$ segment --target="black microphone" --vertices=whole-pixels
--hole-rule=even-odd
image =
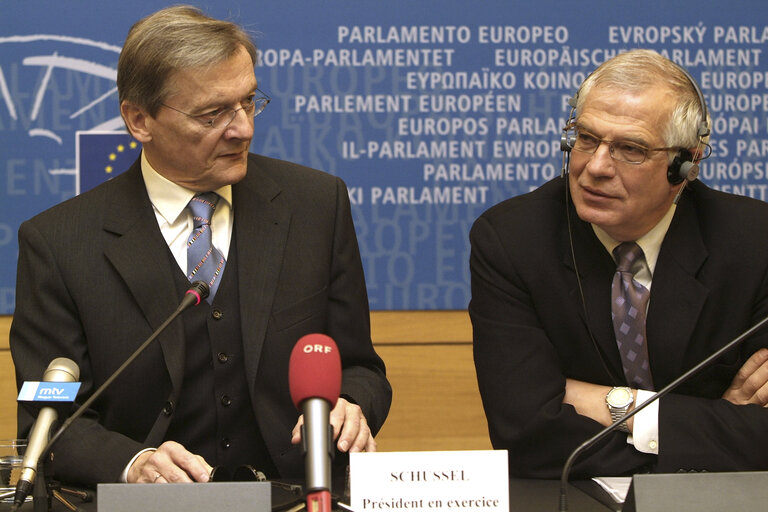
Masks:
[[[147,340],[143,342],[109,378],[66,420],[45,445],[44,449],[40,450],[40,455],[47,453],[63,433],[76,419],[80,417],[103,392],[166,328],[174,320],[184,311],[192,306],[200,304],[209,294],[209,287],[204,281],[195,281],[185,293],[178,307],[152,334]],[[21,506],[31,490],[31,484],[22,486],[22,482],[20,479],[14,498],[14,510]]]
[[[208,297],[210,290],[208,284],[203,281],[195,281],[185,293],[177,309],[165,323],[169,323],[179,314],[191,306],[195,306],[199,304]],[[165,324],[159,328],[157,333],[158,335],[165,326]]]
[[[22,504],[31,491],[35,480],[39,461],[48,442],[50,431],[58,416],[58,412],[53,406],[42,407],[31,431],[22,464],[22,469],[15,491],[14,503]],[[42,377],[42,382],[77,382],[80,374],[78,365],[72,360],[65,358],[56,358],[49,364]]]
[[[703,360],[682,375],[654,394],[647,400],[622,416],[622,417],[587,440],[576,448],[566,461],[561,474],[560,489],[560,512],[568,512],[567,496],[568,476],[571,468],[577,457],[584,451],[615,430],[623,423],[649,405],[667,394],[689,379],[728,351],[735,347],[763,326],[768,320],[768,315],[756,324]]]

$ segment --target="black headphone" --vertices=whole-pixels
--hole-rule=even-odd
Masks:
[[[711,133],[707,122],[708,116],[708,110],[702,91],[693,77],[681,66],[675,64],[686,77],[695,91],[698,97],[702,116],[697,127],[697,136],[700,148],[695,151],[695,156],[689,149],[680,149],[667,169],[667,180],[674,185],[687,181],[693,181],[698,177],[699,169],[697,161],[706,158],[708,154],[704,155],[704,149],[709,147],[704,138]],[[574,96],[568,99],[568,104],[571,108],[568,119],[564,127],[560,142],[560,146],[563,153],[563,163],[561,175],[565,175],[569,170],[570,158],[570,152],[575,142],[575,135],[572,130],[572,126],[575,119],[575,111],[581,86]]]

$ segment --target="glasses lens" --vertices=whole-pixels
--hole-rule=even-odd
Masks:
[[[210,123],[211,128],[223,128],[229,125],[235,117],[237,110],[230,108],[225,108],[227,109],[222,109]]]
[[[252,105],[253,115],[256,116],[260,114],[266,107],[270,100],[264,97],[255,98]]]
[[[221,110],[213,120],[209,122],[210,126],[213,128],[224,128],[232,122],[239,111],[243,110],[246,116],[254,117],[261,113],[269,102],[271,100],[261,97],[263,98],[256,98],[245,104],[241,108],[235,109],[229,108]]]
[[[217,466],[212,469],[210,476],[210,482],[227,482],[232,481],[232,472],[228,468],[221,466]]]
[[[267,479],[263,472],[257,470],[253,467],[249,465],[241,465],[236,468],[233,473],[232,477],[232,481],[266,481]]]
[[[647,153],[645,148],[624,142],[613,142],[611,145],[611,153],[614,158],[628,163],[639,164],[646,160]]]
[[[573,145],[574,150],[590,154],[594,154],[599,146],[604,142],[608,143],[610,156],[614,159],[620,161],[633,164],[640,164],[646,160],[648,149],[631,143],[620,141],[616,141],[608,142],[588,133],[577,133]]]
[[[585,133],[577,133],[574,141],[573,149],[584,152],[589,153],[594,153],[598,146],[600,145],[601,141],[595,137],[589,134]]]

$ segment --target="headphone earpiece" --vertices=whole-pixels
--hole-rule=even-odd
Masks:
[[[575,142],[575,135],[572,130],[568,130],[566,126],[563,131],[560,141],[560,150],[563,152],[570,152],[572,149]]]
[[[578,97],[578,90],[575,95],[568,99],[567,103],[571,107],[568,118],[562,130],[560,142],[560,149],[563,154],[563,162],[561,172],[561,177],[564,177],[569,172],[570,158],[570,154],[575,142],[575,132],[573,126],[575,118],[575,113]]]
[[[698,161],[708,156],[708,154],[703,157],[704,148],[709,146],[706,141],[706,137],[710,135],[710,129],[708,123],[708,110],[704,96],[698,84],[691,74],[684,68],[678,64],[679,70],[685,75],[693,88],[698,98],[701,112],[701,118],[697,128],[698,148],[694,156],[688,149],[681,149],[677,154],[668,168],[667,174],[668,180],[671,184],[678,184],[685,181],[689,182],[697,179],[699,172],[699,168]],[[678,197],[682,192],[684,187],[679,190]]]
[[[573,124],[575,120],[575,110],[577,105],[579,92],[577,91],[574,95],[567,100],[568,105],[571,106],[568,118],[563,128],[560,143],[560,148],[562,152],[570,152],[574,145],[575,141],[575,133]]]
[[[699,169],[698,164],[693,162],[693,156],[690,151],[686,149],[681,149],[675,156],[673,160],[670,164],[667,171],[667,177],[669,182],[674,185],[681,183],[685,180],[692,181],[698,177]]]

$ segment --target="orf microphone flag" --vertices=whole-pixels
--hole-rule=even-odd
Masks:
[[[333,407],[337,401],[341,388],[341,363],[337,346],[331,337],[321,334],[309,334],[302,337],[295,346],[291,354],[289,369],[289,383],[291,397],[295,406],[300,410],[302,401],[311,398],[320,398],[326,400]]]
[[[294,404],[302,413],[304,417],[302,436],[305,452],[305,461],[307,504],[309,510],[315,509],[321,512],[330,510],[331,460],[333,451],[332,438],[332,430],[329,418],[330,411],[336,403],[341,389],[341,362],[336,343],[329,337],[322,334],[309,334],[299,340],[292,351],[289,366],[289,384],[291,397]]]

